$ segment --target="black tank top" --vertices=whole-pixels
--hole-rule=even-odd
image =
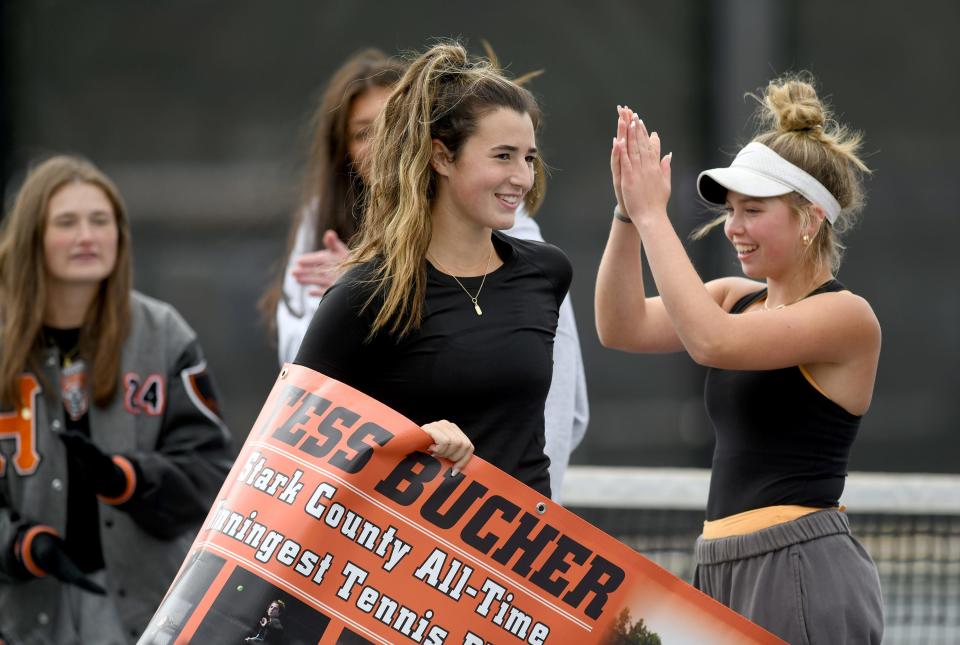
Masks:
[[[861,417],[851,414],[819,392],[805,377],[797,366],[760,371],[708,369],[705,387],[705,404],[716,433],[716,439],[706,518],[711,521],[749,510],[774,505],[799,505],[822,508],[837,506],[844,486],[851,446],[857,434]],[[765,289],[741,298],[731,309],[731,313],[740,313],[767,294]],[[846,290],[837,280],[831,280],[808,295]]]

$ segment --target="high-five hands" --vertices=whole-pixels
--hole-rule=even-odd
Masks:
[[[642,120],[630,108],[618,106],[618,116],[617,135],[613,142],[611,154],[611,172],[619,209],[636,222],[652,214],[665,213],[671,190],[671,153],[661,158],[661,144],[659,136],[656,132],[649,134]]]

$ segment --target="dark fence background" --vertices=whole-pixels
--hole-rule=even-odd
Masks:
[[[254,305],[282,254],[307,142],[307,119],[324,81],[347,55],[367,45],[393,52],[422,49],[434,37],[461,37],[479,54],[481,38],[489,40],[512,73],[546,69],[532,85],[547,115],[539,143],[553,171],[540,221],[545,237],[567,251],[575,267],[573,293],[588,379],[593,420],[574,462],[592,464],[707,466],[713,437],[701,403],[703,371],[684,356],[633,356],[602,349],[594,332],[592,293],[613,204],[607,164],[617,102],[636,108],[675,154],[672,216],[684,233],[708,217],[695,198],[694,177],[705,167],[724,165],[750,134],[752,103],[743,94],[783,71],[805,69],[814,72],[841,119],[864,131],[873,173],[863,222],[852,235],[840,279],[871,302],[883,326],[884,346],[874,403],[863,425],[852,463],[854,469],[958,472],[960,448],[960,296],[957,289],[959,224],[956,154],[960,143],[957,27],[960,5],[947,1],[890,2],[801,0],[522,2],[403,2],[290,0],[283,2],[6,0],[0,12],[2,34],[0,160],[8,201],[29,161],[57,151],[79,152],[92,158],[118,182],[133,215],[137,288],[174,304],[197,329],[222,391],[227,420],[238,437],[244,437],[279,369]],[[739,266],[720,233],[687,245],[704,279],[735,272]]]

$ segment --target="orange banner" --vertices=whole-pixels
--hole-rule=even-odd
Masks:
[[[196,643],[405,643],[475,645],[522,643],[536,645],[567,643],[781,643],[777,638],[723,606],[568,511],[475,456],[460,474],[452,475],[450,463],[427,454],[430,439],[416,424],[358,391],[304,367],[286,365],[274,387],[176,579],[141,640],[140,644]]]

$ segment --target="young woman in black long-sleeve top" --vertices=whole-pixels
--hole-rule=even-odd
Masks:
[[[348,271],[325,295],[305,337],[295,362],[347,383],[407,416],[433,437],[433,451],[462,468],[474,452],[549,497],[548,459],[544,453],[544,404],[551,380],[553,343],[559,308],[571,280],[571,267],[563,253],[550,245],[513,239],[498,232],[512,226],[517,210],[524,201],[532,211],[542,198],[544,187],[535,134],[540,114],[534,97],[485,61],[470,60],[461,45],[437,45],[412,62],[390,96],[375,128],[365,212]]]

